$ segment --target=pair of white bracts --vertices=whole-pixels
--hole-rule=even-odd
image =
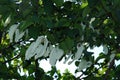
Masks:
[[[24,36],[25,32],[20,32],[18,28],[19,24],[15,24],[11,26],[8,33],[10,40],[10,42],[14,42],[13,41],[17,42]],[[15,34],[15,40],[13,40],[14,38],[13,39],[14,36]]]
[[[37,59],[43,56],[46,57],[48,57],[49,55],[50,60],[49,61],[52,66],[54,66],[56,62],[56,61],[60,59],[64,53],[65,52],[61,49],[57,47],[52,46],[54,45],[49,45],[48,47],[48,41],[46,37],[44,36],[39,36],[35,42],[31,43],[31,44],[27,50],[25,55],[25,59],[28,60],[32,57],[35,56],[35,59]]]

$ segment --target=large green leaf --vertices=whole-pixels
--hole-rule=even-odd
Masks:
[[[91,7],[95,7],[100,0],[86,0],[88,1],[88,5]]]
[[[28,29],[28,27],[30,27],[33,23],[33,22],[32,18],[28,18],[28,19],[22,22],[21,23],[19,27],[21,31],[25,31],[23,30]]]
[[[62,6],[62,5],[64,1],[65,0],[53,0],[56,5],[58,6]]]
[[[44,11],[48,14],[52,14],[54,12],[54,8],[53,1],[51,0],[43,0]]]
[[[82,14],[83,18],[87,16],[88,14],[89,16],[90,8],[89,7],[85,7]]]
[[[74,41],[70,38],[69,37],[64,40],[64,41],[59,44],[61,49],[65,50],[63,51],[67,51],[71,50],[74,44]]]
[[[0,5],[10,5],[11,1],[12,0],[1,0],[0,3]]]

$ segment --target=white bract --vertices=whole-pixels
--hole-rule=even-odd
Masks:
[[[43,56],[44,52],[43,54],[43,50],[44,46],[40,44],[36,49],[34,53],[36,53],[35,58],[36,59],[42,56]]]
[[[78,71],[80,71],[86,68],[91,66],[92,64],[92,62],[91,61],[87,61],[83,59],[82,59],[80,63],[79,62]]]
[[[71,57],[72,55],[70,52],[67,57],[63,63],[65,64]]]
[[[77,52],[75,54],[75,59],[79,59],[81,56],[84,49],[84,46],[82,44],[81,46],[77,46]]]
[[[9,30],[8,34],[10,38],[10,42],[13,42],[13,37],[16,30],[19,25],[17,24],[15,24],[11,26]]]
[[[59,47],[54,47],[51,52],[49,58],[50,56],[50,61],[49,61],[52,66],[55,66],[56,61],[60,59],[64,53],[63,50],[58,48]]]
[[[48,43],[48,41],[46,37],[45,36],[41,36],[37,38],[39,39],[36,40],[36,45],[39,45],[37,49],[39,50],[36,50],[36,54],[35,59],[36,59],[43,56],[45,53],[47,49]],[[37,51],[38,51],[38,52],[37,53]]]
[[[81,39],[83,42],[84,38],[84,35],[82,35]]]
[[[94,31],[94,28],[90,23],[89,27]]]
[[[32,57],[35,56],[35,59],[39,59],[37,58],[42,57],[45,53],[47,48],[48,42],[47,38],[45,36],[42,36],[38,37],[36,41],[31,44],[29,48],[28,48],[26,52],[25,59],[28,60]]]
[[[86,26],[87,25],[85,25],[82,23],[81,22],[82,29],[85,30]]]
[[[84,48],[84,46],[82,44],[81,46],[77,46],[77,53],[76,51],[75,56],[73,60],[71,61],[68,62],[68,66],[69,65],[73,62],[74,62],[75,59],[76,60],[80,58],[83,52]],[[66,59],[64,63],[66,63],[67,60],[72,56],[70,55],[69,55],[68,59]]]
[[[76,2],[76,0],[64,0],[64,2],[68,1],[72,2]]]
[[[25,32],[20,32],[19,29],[17,29],[19,25],[20,24],[15,24],[11,26],[8,33],[10,40],[10,42],[13,42],[13,38],[15,34],[15,42],[18,42],[19,40],[20,39],[24,36]]]
[[[110,56],[110,62],[115,58],[115,54],[113,52]]]
[[[32,43],[31,44],[27,50],[26,49],[25,59],[28,60],[36,54],[34,53],[35,47],[34,49],[35,42],[34,42]]]
[[[20,33],[18,28],[17,30],[16,28],[15,35],[15,42],[18,42],[19,40],[20,39],[24,36],[25,32]]]
[[[54,47],[51,45],[48,47],[47,48],[47,49],[44,55],[43,54],[44,57],[48,57],[50,53]]]
[[[103,50],[105,54],[108,54],[108,49],[106,45],[103,45]]]

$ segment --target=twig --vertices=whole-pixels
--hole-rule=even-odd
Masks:
[[[19,44],[21,44],[19,43],[23,41],[19,41],[19,42],[12,43],[10,44],[6,47],[1,50],[0,51],[0,52],[4,52],[5,50],[13,47],[14,45]]]
[[[39,67],[38,59],[36,59],[35,62],[35,67],[36,65],[35,70],[35,80],[39,80],[39,75],[38,77],[39,73],[39,69],[38,71]]]
[[[109,75],[110,71],[114,64],[114,60],[116,59],[113,59],[110,63],[107,70],[105,74],[105,76],[104,80],[109,80],[107,78]]]
[[[20,55],[20,54],[8,60],[3,62],[3,64],[4,64],[13,60],[19,57]]]

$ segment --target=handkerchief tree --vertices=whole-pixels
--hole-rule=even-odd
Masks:
[[[59,80],[77,80],[81,79],[86,80],[120,80],[120,64],[117,65],[114,63],[120,59],[120,0],[0,0],[0,68],[1,66],[0,73],[0,79],[4,79],[33,80],[53,80],[55,77]],[[77,77],[71,74],[67,69],[64,74],[60,74],[60,72],[56,68],[56,63],[62,60],[64,58],[64,63],[70,65],[71,63],[75,63],[76,67],[75,73],[81,72],[81,74]],[[40,61],[44,59],[48,60],[51,65],[52,69],[51,71],[45,72],[40,66]],[[103,52],[98,54],[100,55],[95,59],[94,52],[88,52],[88,48],[100,47],[101,45],[103,48]]]

